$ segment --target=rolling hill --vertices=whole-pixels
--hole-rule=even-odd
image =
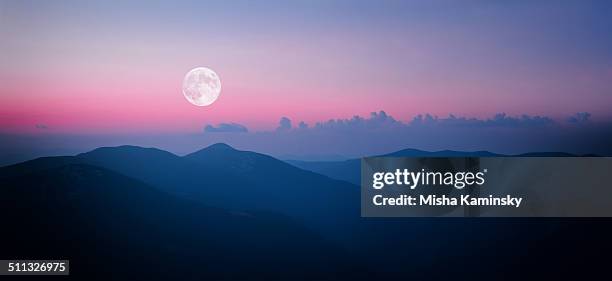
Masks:
[[[587,258],[575,259],[571,257],[589,257],[597,247],[609,247],[610,229],[597,219],[517,218],[512,219],[440,218],[361,218],[359,212],[359,188],[351,184],[297,168],[274,158],[259,153],[237,150],[221,143],[182,157],[158,149],[127,146],[101,148],[75,156],[41,158],[0,169],[0,212],[3,223],[0,258],[67,258],[71,260],[72,272],[79,279],[216,280],[338,280],[410,278],[431,280],[459,276],[480,279],[514,279],[524,276],[516,267],[531,272],[530,277],[564,276],[571,268],[601,266],[605,259],[598,264]]]
[[[65,258],[71,260],[71,276],[85,279],[120,280],[165,280],[174,279],[189,280],[214,279],[218,280],[319,279],[331,279],[363,273],[357,266],[357,262],[342,249],[288,217],[267,212],[238,212],[208,207],[195,201],[176,197],[139,181],[106,169],[85,164],[63,163],[47,169],[38,169],[41,165],[33,165],[31,173],[11,176],[6,169],[1,169],[0,209],[3,216],[3,229],[0,235],[0,258]]]
[[[135,179],[171,194],[197,201],[209,206],[238,211],[250,211],[255,210],[279,213],[304,222],[307,227],[321,232],[340,241],[348,241],[343,238],[347,228],[354,227],[359,216],[359,188],[351,184],[297,168],[284,162],[263,154],[237,150],[225,144],[216,144],[182,157],[158,149],[133,146],[105,147],[75,156],[41,158],[6,167],[0,169],[0,178],[5,174],[19,175],[69,164],[85,164],[103,168]],[[319,202],[315,206],[310,202]],[[338,221],[337,217],[345,218]]]

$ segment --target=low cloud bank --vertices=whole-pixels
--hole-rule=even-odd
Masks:
[[[293,121],[287,117],[282,117],[276,130],[251,133],[240,138],[223,140],[242,148],[279,155],[290,154],[304,155],[321,154],[356,156],[377,155],[407,148],[413,148],[429,150],[488,150],[494,152],[511,154],[530,152],[556,151],[583,154],[612,155],[612,122],[595,122],[591,120],[591,114],[587,112],[579,112],[560,120],[538,115],[520,115],[514,116],[503,113],[496,114],[489,118],[473,118],[451,115],[440,117],[429,114],[420,114],[404,122],[382,111],[372,113],[367,117],[355,116],[343,119],[332,119],[310,125],[303,122],[297,122],[298,126],[292,126]]]
[[[205,126],[204,133],[190,134],[135,135],[71,135],[55,134],[33,135],[0,135],[0,166],[42,156],[61,155],[70,155],[91,150],[97,147],[129,144],[164,149],[180,155],[189,153],[218,142],[223,142],[243,150],[249,150],[284,158],[288,155],[295,159],[328,159],[349,158],[384,154],[407,148],[413,148],[433,151],[447,149],[465,151],[486,150],[497,153],[510,154],[557,151],[579,154],[595,154],[612,157],[612,121],[594,121],[590,113],[584,112],[569,115],[565,118],[553,119],[549,117],[527,115],[511,116],[500,112],[489,118],[471,118],[452,115],[440,117],[425,113],[403,121],[391,116],[381,110],[366,117],[356,116],[349,118],[333,119],[308,125],[304,122],[294,122],[288,117],[281,118],[276,129],[254,132],[237,123],[226,123]]]
[[[216,126],[211,125],[207,125],[204,129],[205,134],[206,133],[244,133],[248,132],[248,128],[240,124],[234,123],[221,123]]]
[[[368,118],[364,118],[360,116],[354,116],[348,119],[333,119],[323,122],[317,122],[311,128],[303,122],[299,129],[324,130],[341,130],[345,131],[356,130],[404,129],[421,127],[444,127],[503,128],[530,128],[560,125],[559,123],[548,117],[544,116],[532,116],[528,115],[510,116],[504,113],[495,114],[492,118],[483,119],[462,117],[458,117],[452,114],[446,117],[440,117],[428,114],[420,114],[416,116],[408,122],[404,122],[397,120],[383,111],[372,112]],[[585,112],[574,115],[567,119],[568,123],[576,123],[588,121],[590,114]],[[283,121],[289,123],[292,121],[282,117],[288,120]]]

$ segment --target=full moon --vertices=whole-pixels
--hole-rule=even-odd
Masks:
[[[197,106],[207,106],[212,104],[219,97],[221,90],[221,82],[218,75],[211,69],[204,67],[197,67],[187,73],[183,81],[182,92],[186,99],[191,103]]]

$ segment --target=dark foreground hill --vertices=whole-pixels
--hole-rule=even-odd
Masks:
[[[182,157],[157,149],[128,146],[101,148],[76,156],[74,160],[105,168],[137,179],[162,190],[212,206],[235,210],[257,210],[278,212],[304,222],[306,226],[343,240],[349,240],[340,233],[346,228],[355,224],[359,214],[359,205],[353,203],[347,204],[342,202],[359,202],[359,187],[295,167],[284,162],[263,154],[247,151],[239,151],[225,144],[216,144]],[[347,219],[341,220],[335,219],[336,215]]]
[[[266,155],[247,151],[240,151],[224,144],[216,144],[183,157],[158,149],[132,146],[104,147],[72,157],[45,157],[6,167],[0,169],[0,177],[4,174],[18,175],[71,163],[86,164],[104,168],[125,175],[172,194],[204,203],[204,205],[240,211],[258,210],[281,213],[305,223],[306,226],[319,231],[339,241],[348,241],[344,234],[347,228],[354,227],[359,216],[359,187],[298,168]],[[338,221],[334,216],[346,218]]]
[[[2,228],[0,243],[0,258],[63,258],[71,260],[72,275],[83,279],[118,280],[252,280],[337,279],[349,276],[355,278],[364,273],[359,264],[342,249],[287,217],[277,214],[253,212],[245,213],[206,207],[195,201],[178,198],[138,181],[105,169],[83,164],[63,163],[51,168],[36,170],[31,167],[32,173],[7,177],[6,171],[0,181],[0,211],[2,215]]]

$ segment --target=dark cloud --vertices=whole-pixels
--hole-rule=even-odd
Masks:
[[[37,124],[36,123],[35,128],[40,129],[44,129],[42,130],[47,129],[48,129],[48,126],[44,124]]]
[[[221,123],[216,126],[216,127],[212,125],[208,125],[204,128],[204,132],[209,133],[244,133],[248,132],[248,129],[244,126],[240,124],[234,123]]]
[[[597,119],[588,113],[578,113],[564,118],[554,119],[544,116],[496,114],[488,118],[473,118],[451,115],[440,117],[430,114],[424,114],[402,120],[380,111],[365,117],[358,116],[342,119],[333,119],[308,126],[302,122],[294,127],[290,119],[284,116],[279,123],[279,129],[244,133],[213,133],[178,135],[164,135],[86,136],[60,135],[0,135],[0,165],[39,156],[75,154],[99,147],[127,144],[158,147],[179,154],[186,154],[200,149],[204,146],[220,142],[227,143],[239,149],[255,151],[275,156],[284,155],[299,155],[304,159],[323,158],[333,155],[349,158],[384,154],[408,148],[434,151],[447,149],[465,151],[487,150],[493,152],[508,154],[531,152],[555,151],[584,154],[612,155],[612,121]],[[244,126],[233,123],[223,123],[216,126],[207,126],[205,132],[248,132]]]
[[[510,116],[504,113],[495,114],[492,118],[483,119],[462,117],[458,117],[452,114],[446,117],[440,117],[429,114],[420,114],[416,116],[408,122],[404,122],[397,120],[383,111],[372,112],[368,118],[364,118],[360,116],[354,116],[349,119],[332,119],[325,122],[318,122],[310,129],[319,130],[336,130],[340,131],[363,130],[374,130],[378,131],[388,129],[398,130],[403,129],[430,127],[493,127],[519,128],[552,126],[557,123],[549,117],[524,115],[516,116]]]
[[[587,112],[579,112],[570,117],[566,120],[570,123],[580,123],[589,121],[591,114]]]
[[[491,118],[483,119],[460,117],[451,114],[448,117],[442,118],[428,114],[422,115],[418,115],[409,122],[409,125],[414,126],[432,125],[443,126],[466,127],[505,127],[512,128],[510,127],[518,128],[550,126],[555,124],[554,120],[548,117],[524,115],[516,116],[510,116],[505,113],[498,113]]]
[[[401,122],[388,115],[383,110],[378,112],[372,112],[369,118],[365,118],[356,115],[349,119],[331,119],[325,122],[317,122],[310,130],[336,130],[340,131],[355,130],[377,130],[398,128],[405,125]]]
[[[282,117],[279,122],[279,126],[277,127],[276,131],[288,131],[292,128],[292,124],[290,119],[286,117]]]
[[[487,118],[474,118],[451,115],[440,117],[430,114],[422,114],[405,121],[395,118],[383,111],[371,113],[368,117],[355,116],[343,119],[332,119],[309,126],[305,124],[292,127],[290,118],[282,117],[278,130],[252,133],[248,139],[233,140],[237,144],[253,150],[275,154],[338,154],[352,156],[377,155],[408,148],[414,148],[428,150],[488,150],[493,152],[513,154],[517,153],[551,151],[558,151],[582,154],[593,153],[603,155],[612,155],[612,150],[607,143],[612,142],[612,123],[605,121],[590,121],[590,113],[578,113],[570,118],[554,119],[550,117],[537,115],[511,115],[499,113]],[[568,121],[579,124],[572,125]]]

